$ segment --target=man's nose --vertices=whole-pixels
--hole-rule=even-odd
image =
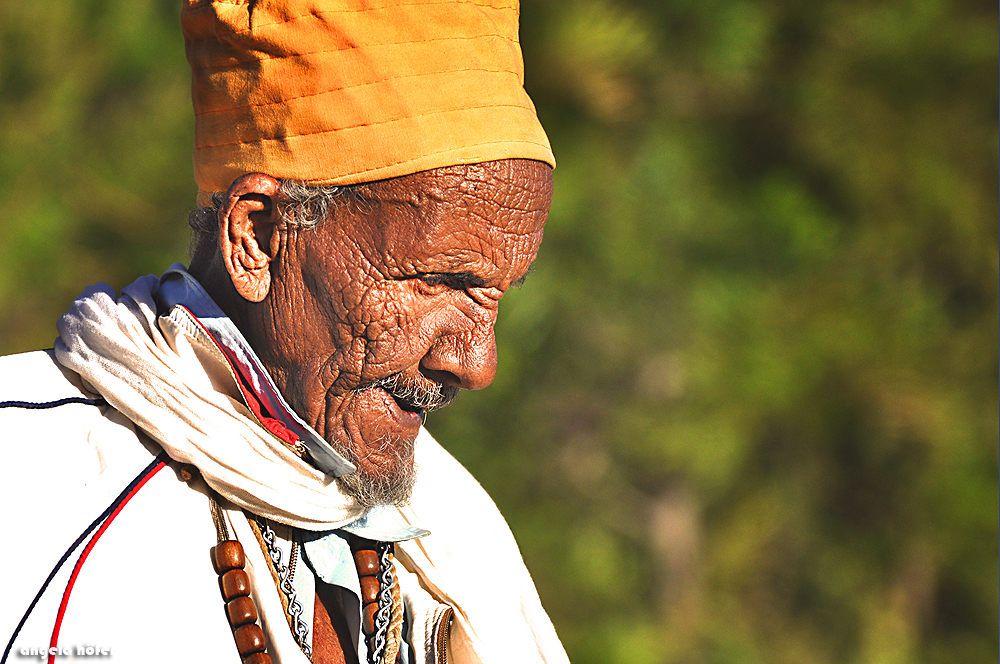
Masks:
[[[495,316],[491,316],[489,321],[483,321],[470,329],[442,334],[428,350],[421,362],[421,367],[425,375],[446,385],[471,390],[486,388],[495,378],[497,363],[497,351],[494,330]]]

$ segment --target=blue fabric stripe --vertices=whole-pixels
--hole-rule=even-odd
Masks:
[[[69,397],[47,402],[9,401],[0,402],[0,408],[44,409],[48,409],[70,404],[79,404],[95,406],[102,406],[107,405],[106,399],[100,398],[90,399],[83,397]]]
[[[7,660],[15,640],[40,599],[60,569],[72,554],[100,524],[104,522],[108,517],[140,481],[157,467],[161,462],[170,462],[166,452],[161,452],[144,470],[140,472],[103,512],[84,531],[71,545],[65,552],[56,564],[40,588],[15,629],[0,659],[0,664],[4,664]]]

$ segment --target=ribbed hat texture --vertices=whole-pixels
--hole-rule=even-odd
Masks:
[[[237,177],[254,171],[316,185],[352,184],[405,175],[438,167],[508,158],[536,159],[554,165],[554,157],[523,84],[523,65],[518,39],[518,0],[227,0],[221,1],[187,0],[182,8],[182,23],[192,75],[192,92],[196,118],[194,164],[202,204],[212,192],[226,190]]]

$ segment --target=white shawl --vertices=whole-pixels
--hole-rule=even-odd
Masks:
[[[343,494],[334,480],[299,458],[276,437],[259,425],[243,401],[229,364],[191,315],[183,307],[174,307],[169,314],[158,318],[155,294],[160,279],[147,275],[126,288],[117,302],[113,291],[105,285],[90,286],[57,324],[60,335],[55,344],[57,360],[80,375],[87,384],[162,446],[173,460],[197,466],[207,483],[222,496],[241,507],[278,522],[310,530],[332,530],[358,519],[364,512],[353,499]]]

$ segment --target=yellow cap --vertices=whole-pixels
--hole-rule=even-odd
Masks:
[[[555,164],[550,145],[523,86],[523,64],[518,39],[518,0],[229,0],[223,1],[185,0],[181,20],[193,74],[192,89],[196,120],[194,162],[201,203],[214,191],[225,191],[238,176],[255,171],[316,186],[352,184],[400,176],[439,167],[509,158],[527,158]]]

